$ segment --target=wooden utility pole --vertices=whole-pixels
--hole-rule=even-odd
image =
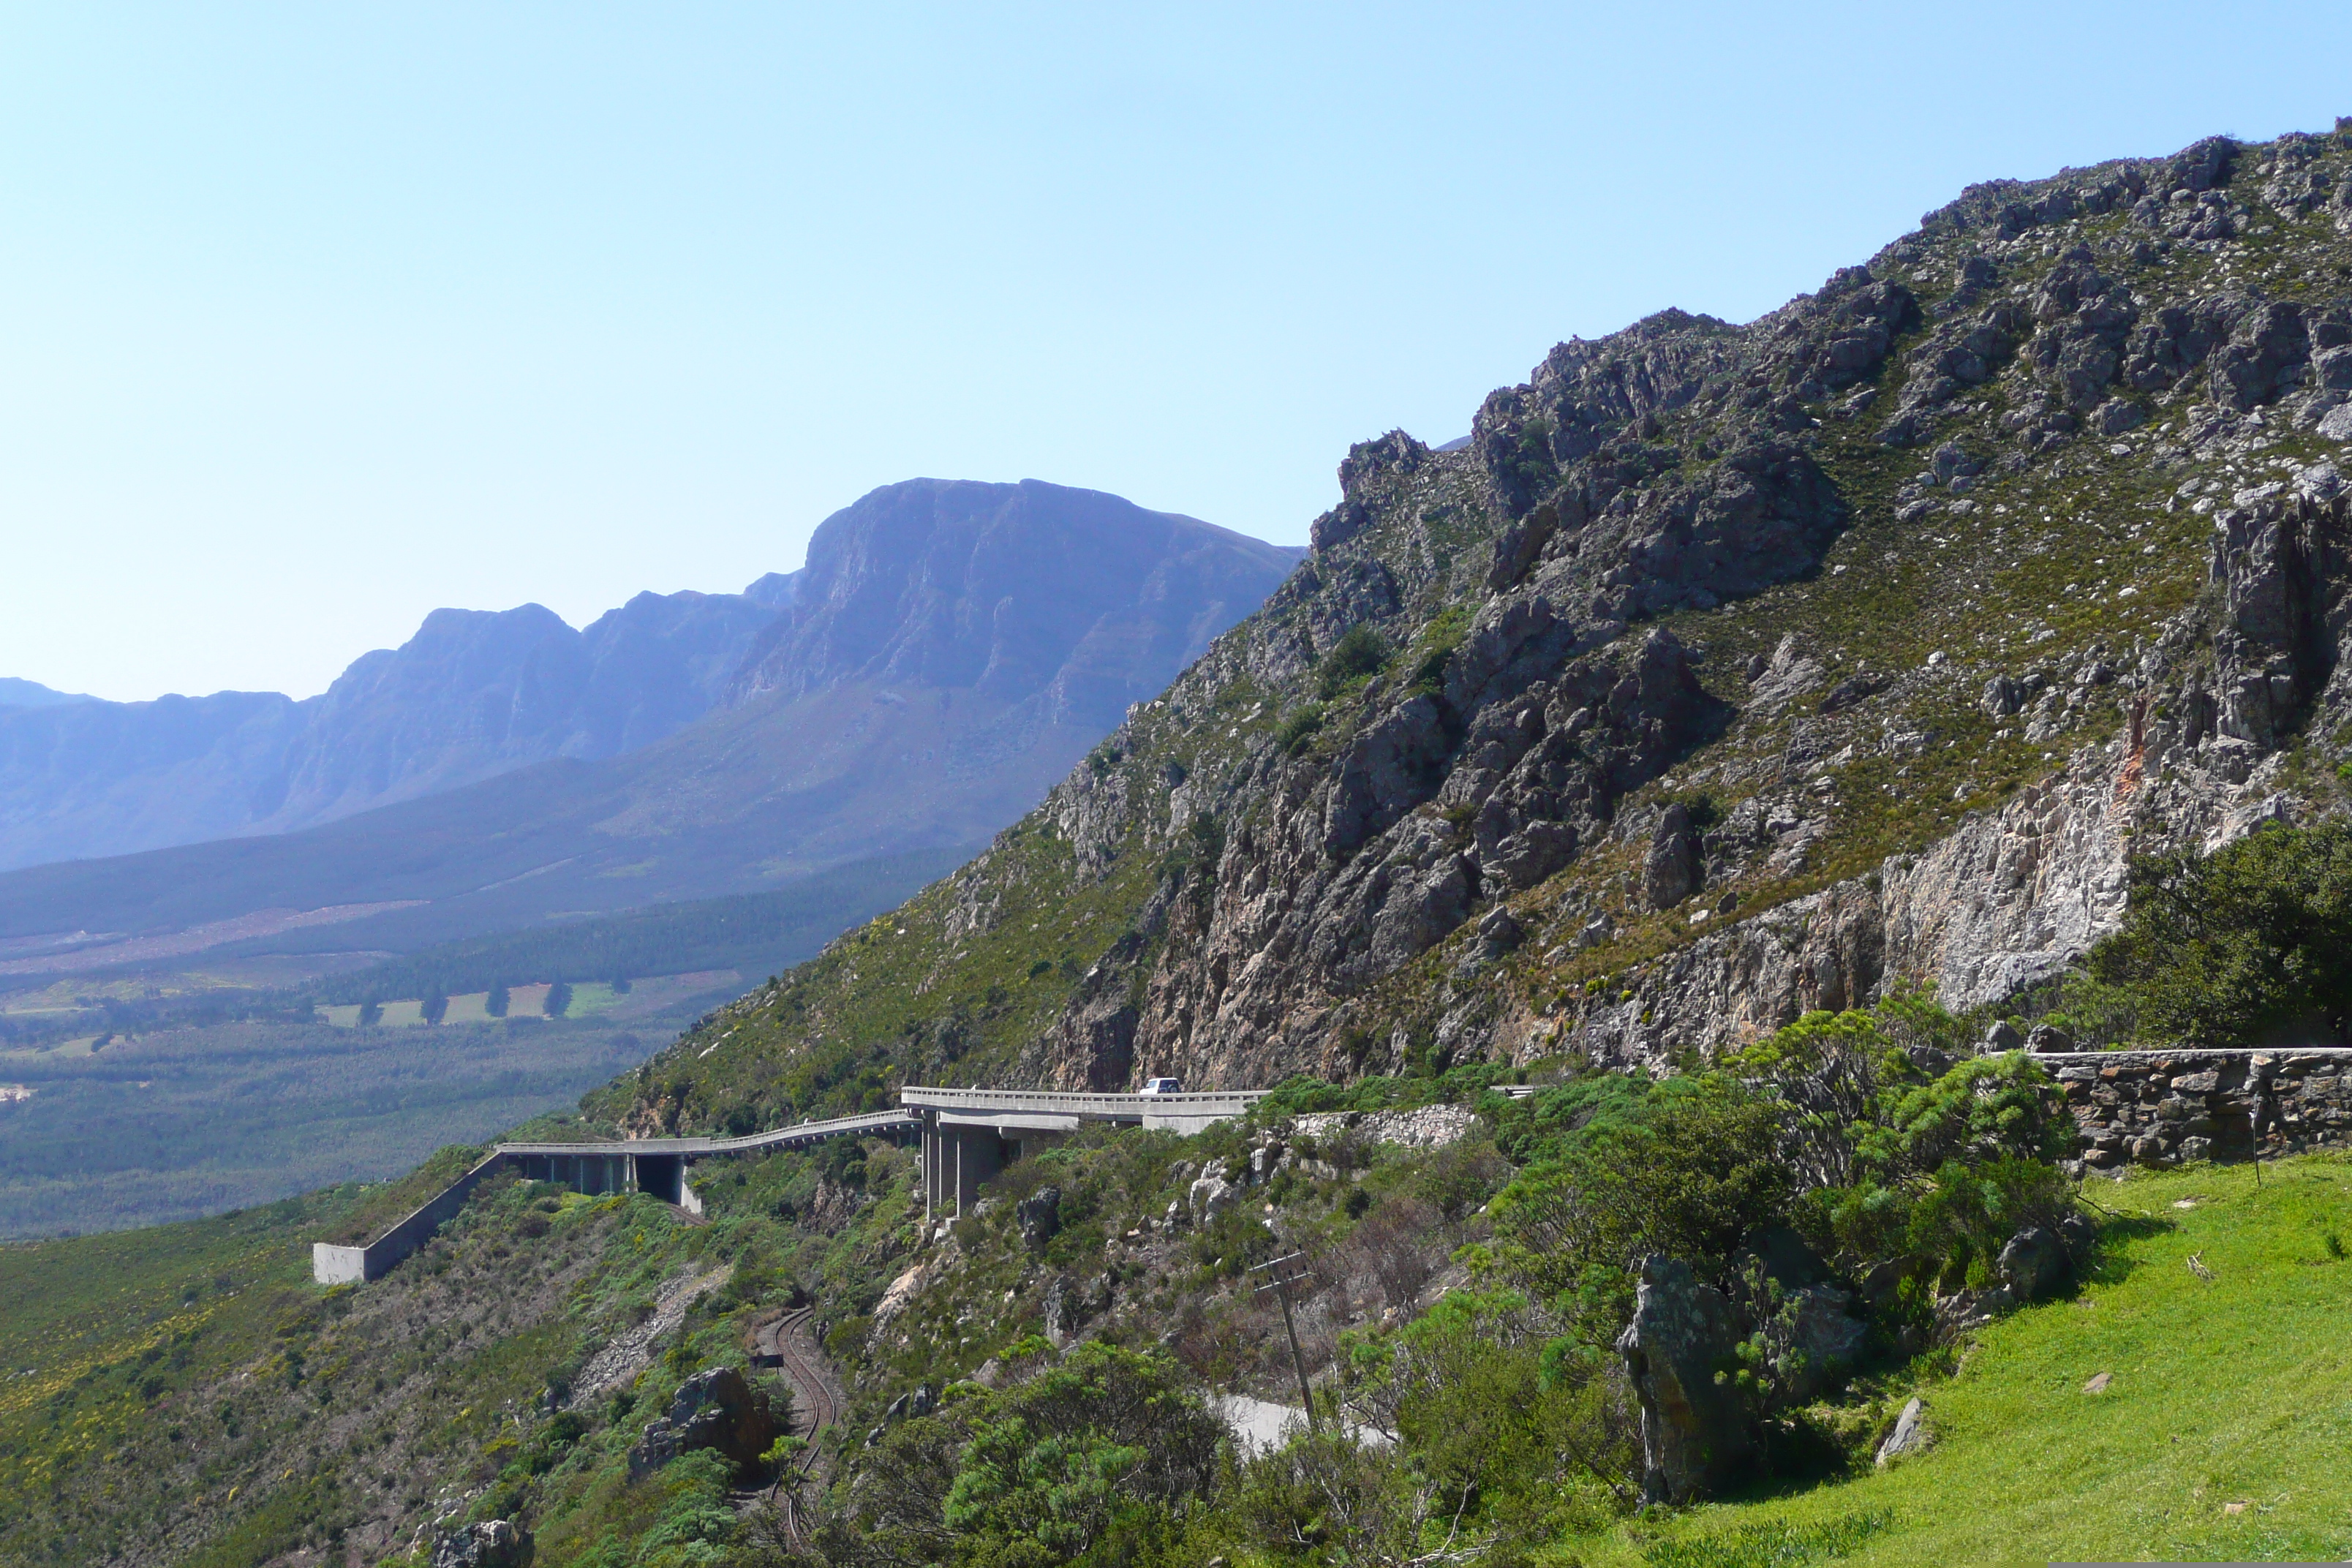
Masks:
[[[1273,1290],[1280,1303],[1287,1341],[1309,1430],[1318,1430],[1310,1384],[1295,1328],[1288,1286],[1305,1281],[1304,1253],[1294,1252],[1253,1267],[1248,1273],[1269,1272],[1269,1281],[1256,1289],[1259,1295]]]

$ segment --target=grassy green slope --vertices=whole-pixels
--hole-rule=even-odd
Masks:
[[[2077,1298],[2030,1309],[1982,1330],[1950,1380],[1920,1385],[1937,1439],[1927,1451],[1879,1472],[1779,1498],[1700,1507],[1669,1526],[1576,1545],[1583,1562],[1746,1564],[1811,1560],[1769,1554],[1769,1542],[1803,1541],[1834,1521],[1883,1513],[1888,1521],[1843,1561],[1864,1565],[2076,1560],[2336,1560],[2352,1553],[2352,1506],[2340,1483],[2352,1447],[2352,1265],[2340,1255],[2352,1228],[2352,1163],[2313,1156],[2265,1169],[2259,1192],[2251,1167],[2197,1167],[2094,1191],[2119,1215],[2104,1267]],[[2112,1377],[2102,1394],[2085,1394],[2084,1385],[2102,1372]],[[2192,1255],[2211,1269],[2210,1282],[2189,1269]]]

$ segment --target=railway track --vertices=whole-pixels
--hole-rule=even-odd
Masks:
[[[804,1435],[807,1446],[803,1452],[795,1477],[782,1474],[769,1494],[782,1518],[787,1533],[795,1543],[805,1544],[800,1505],[795,1492],[783,1489],[786,1479],[805,1479],[812,1473],[818,1455],[817,1441],[824,1429],[835,1423],[839,1406],[824,1376],[793,1343],[793,1334],[813,1317],[814,1308],[794,1309],[758,1331],[754,1343],[764,1357],[771,1358],[794,1393],[793,1407],[796,1415],[804,1413],[809,1423]]]
[[[804,1456],[803,1474],[814,1463],[816,1437],[838,1417],[837,1403],[823,1375],[793,1344],[792,1333],[808,1321],[815,1310],[811,1306],[790,1310],[761,1332],[767,1352],[774,1356],[795,1394],[795,1410],[804,1410],[811,1423],[805,1435],[810,1446]]]

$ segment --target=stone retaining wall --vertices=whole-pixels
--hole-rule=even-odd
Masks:
[[[2352,1048],[2277,1049],[2184,1048],[2163,1051],[2053,1053],[2035,1057],[2063,1087],[2082,1134],[2080,1163],[2084,1173],[2118,1174],[2131,1163],[2164,1166],[2196,1159],[2238,1159],[2294,1153],[2314,1148],[2352,1146]]]

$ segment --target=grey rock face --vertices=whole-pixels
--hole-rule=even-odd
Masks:
[[[1217,761],[1159,799],[1150,784],[1070,781],[1046,812],[1084,863],[1105,866],[1132,829],[1156,852],[1203,814],[1223,824],[1217,862],[1152,895],[1150,941],[1112,964],[1101,997],[1136,1007],[1133,1056],[1203,1080],[1386,1070],[1418,1041],[1486,1057],[1578,1049],[1604,1063],[1651,1063],[1754,1037],[1810,1008],[1866,1005],[1896,978],[1934,981],[1948,1005],[1993,1003],[2063,970],[2121,917],[2127,852],[2242,831],[2250,780],[2333,682],[2335,500],[2311,487],[2216,498],[2207,468],[2238,460],[2334,411],[2343,312],[2229,287],[2175,289],[2155,258],[2246,220],[2225,148],[1971,192],[1888,253],[1920,298],[1861,270],[1748,328],[1669,311],[1598,343],[1568,342],[1482,408],[1466,453],[1436,452],[1395,434],[1353,450],[1313,559],[1255,621],[1132,731],[1140,746],[1181,745],[1194,725]],[[1845,633],[1790,632],[1769,655],[1734,640],[1747,679],[1735,713],[1661,677],[1704,656],[1636,629],[1645,616],[1703,606],[1815,571],[1845,515],[1811,453],[1819,430],[1862,420],[1916,451],[1888,521],[1952,534],[2063,526],[2065,519],[1990,521],[2015,499],[1971,494],[2033,468],[2061,478],[2125,463],[2197,470],[2166,509],[2215,512],[2217,599],[2231,603],[2230,646],[2203,658],[2210,624],[2187,614],[2125,639],[2006,648],[2004,670],[1969,665],[1958,642],[1919,668],[1884,670]],[[1924,694],[1979,700],[2012,740],[2052,750],[2022,787],[1973,774],[1934,802],[1993,799],[1937,841],[1747,919],[1714,902],[1675,928],[1673,951],[1569,994],[1514,981],[1559,960],[1627,892],[1651,907],[1706,889],[1801,875],[1853,814],[1860,778],[1901,800],[1920,758],[1952,751]],[[1250,740],[1250,707],[1302,708],[1335,633],[1368,619],[1400,658],[1365,688],[1323,694],[1321,742],[1286,752]],[[1618,820],[1626,784],[1681,769],[1727,809],[1689,838],[1656,816]],[[1093,1070],[1078,1030],[1027,1051],[1011,1073],[1076,1085]],[[1506,900],[1530,941],[1507,963],[1460,930]],[[2152,542],[2067,591],[2136,600]],[[1465,949],[1432,985],[1386,984],[1438,942]],[[1607,846],[1611,877],[1573,879],[1549,907],[1526,894]],[[1772,735],[1772,747],[1691,757],[1720,724]],[[2132,235],[2048,230],[2149,200]],[[2118,733],[2061,762],[2052,742],[2114,712]],[[1255,682],[1238,714],[1214,702]],[[1873,389],[1895,345],[1907,363]]]
[[[431,1568],[528,1568],[535,1557],[535,1542],[530,1532],[509,1521],[487,1521],[435,1534]]]
[[[1831,1273],[1826,1263],[1792,1228],[1773,1226],[1745,1236],[1733,1259],[1735,1266],[1743,1268],[1753,1266],[1769,1280],[1790,1291],[1801,1289],[1825,1281]]]
[[[1525,939],[1524,928],[1507,908],[1498,906],[1480,921],[1478,928],[1482,947],[1487,956],[1496,956],[1515,950]]]
[[[1790,1339],[1803,1358],[1801,1376],[1794,1379],[1786,1394],[1789,1404],[1801,1405],[1841,1385],[1861,1361],[1869,1339],[1869,1324],[1853,1315],[1849,1293],[1827,1284],[1815,1284],[1790,1292],[1786,1306],[1794,1310]]]
[[[1025,1245],[1034,1249],[1042,1248],[1060,1229],[1059,1209],[1062,1196],[1059,1187],[1048,1185],[1016,1204],[1014,1211],[1016,1222]]]
[[[1923,1450],[1933,1439],[1925,1419],[1926,1405],[1922,1400],[1915,1396],[1906,1404],[1893,1429],[1878,1449],[1875,1459],[1876,1468],[1886,1468],[1895,1458]]]
[[[2044,1300],[2063,1288],[2071,1269],[2064,1244],[2056,1233],[2038,1226],[2018,1232],[2003,1247],[1997,1259],[1996,1274],[2021,1303]]]
[[[1044,1335],[1057,1349],[1064,1349],[1075,1342],[1085,1321],[1108,1309],[1112,1297],[1108,1277],[1099,1277],[1090,1285],[1083,1285],[1068,1276],[1057,1275],[1048,1282],[1043,1301]]]
[[[1752,1458],[1753,1444],[1734,1389],[1716,1376],[1734,1361],[1738,1335],[1734,1315],[1722,1293],[1696,1280],[1686,1264],[1654,1255],[1643,1260],[1633,1319],[1616,1343],[1641,1401],[1644,1500],[1681,1504],[1735,1478]]]
[[[1678,801],[1666,806],[1653,835],[1643,870],[1643,894],[1654,910],[1668,910],[1696,890],[1698,881],[1698,847],[1687,807]]]
[[[742,1473],[754,1469],[782,1431],[772,1412],[766,1394],[751,1385],[739,1370],[723,1365],[694,1375],[679,1387],[667,1415],[648,1424],[639,1443],[631,1448],[627,1460],[633,1480],[659,1468],[684,1452],[709,1448],[721,1453]]]
[[[2251,798],[2254,765],[2332,688],[2342,628],[2352,627],[2352,492],[2332,468],[2320,464],[2286,481],[2242,491],[2216,513],[2212,570],[2225,609],[2214,639],[2211,679],[2183,678],[2096,757],[2017,795],[1917,854],[1891,857],[1873,877],[1837,886],[1704,938],[1634,985],[1630,998],[1585,1008],[1564,1037],[1601,1060],[1646,1061],[1664,1054],[1663,1031],[1642,1017],[1666,1020],[1685,1039],[1743,1039],[1789,1022],[1808,1006],[1843,1007],[1871,998],[1894,975],[1932,976],[1945,1003],[1963,1007],[2000,1001],[2075,963],[2125,912],[2126,854],[2152,825],[2174,843],[2210,848],[2285,813],[2284,797]],[[2135,1141],[2135,1159],[2171,1158],[2172,1144]],[[2095,667],[2084,667],[2075,701],[2100,689]],[[2058,701],[2060,687],[2042,684],[2041,701]]]
[[[1188,1190],[1188,1207],[1194,1219],[1204,1223],[1240,1203],[1246,1195],[1246,1186],[1227,1181],[1221,1173],[1212,1172],[1196,1178]]]

